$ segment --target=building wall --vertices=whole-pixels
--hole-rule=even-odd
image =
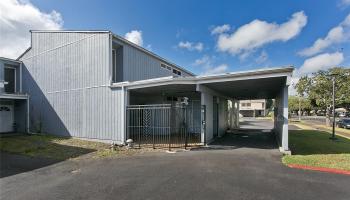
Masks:
[[[266,105],[265,104],[265,99],[260,99],[262,100],[241,100],[240,102],[240,106],[241,110],[264,110]],[[249,103],[252,105],[248,106],[244,106],[241,104],[246,104]]]
[[[60,135],[120,142],[124,142],[124,91],[121,89],[110,89],[110,82],[111,73],[110,68],[110,33],[77,33],[65,32],[61,33],[47,32],[44,33],[32,32],[32,46],[30,51],[21,58],[24,64],[23,75],[23,91],[30,93],[30,131]]]
[[[170,76],[175,76],[175,74],[168,70],[161,67],[160,64],[164,62],[136,48],[125,43],[122,43],[123,47],[123,81],[134,81],[147,79],[163,77]],[[182,72],[182,76],[189,76],[191,75],[181,70],[178,70]],[[174,67],[168,63],[165,63],[171,67]]]

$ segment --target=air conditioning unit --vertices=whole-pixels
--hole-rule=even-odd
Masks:
[[[181,104],[186,105],[188,105],[188,102],[189,98],[187,97],[182,97],[181,100]]]

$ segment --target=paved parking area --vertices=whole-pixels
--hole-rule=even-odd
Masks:
[[[349,199],[350,193],[349,187],[350,183],[350,176],[287,168],[281,162],[281,155],[275,147],[269,145],[269,138],[266,134],[267,149],[260,146],[238,145],[222,145],[228,148],[204,148],[199,150],[172,154],[166,153],[148,153],[143,155],[95,160],[65,161],[34,170],[6,177],[0,179],[0,199],[85,199],[199,199],[203,200],[210,199],[335,199]]]

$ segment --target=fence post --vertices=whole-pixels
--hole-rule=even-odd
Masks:
[[[153,149],[155,149],[155,130],[154,132],[155,128],[155,125],[157,125],[156,120],[155,114],[156,110],[154,109],[152,109],[150,110],[151,114],[151,118],[153,122],[152,133],[152,139],[153,145]]]
[[[188,143],[188,133],[189,135],[188,131],[187,124],[188,123],[187,118],[187,113],[188,115],[187,110],[188,107],[185,105],[184,106],[184,123],[185,139],[185,149],[187,149]]]

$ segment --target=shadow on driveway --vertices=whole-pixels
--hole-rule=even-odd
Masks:
[[[87,141],[82,141],[66,137],[57,137],[49,135],[13,135],[11,136],[1,137],[0,144],[0,176],[1,178],[17,174],[44,167],[66,160],[84,155],[92,152],[97,151],[98,145],[96,145]]]
[[[0,169],[0,178],[1,178],[29,171],[48,166],[56,163],[62,161],[48,158],[36,157],[31,157],[22,155],[14,154],[3,152],[1,150],[0,155],[0,162],[1,160]]]
[[[227,149],[228,147],[233,148],[241,148],[245,147],[247,148],[268,149],[277,149],[278,147],[275,138],[275,136],[271,130],[247,129],[239,129],[241,130],[237,130],[227,133],[223,136],[210,143],[209,146],[213,146],[217,148],[221,147]]]

